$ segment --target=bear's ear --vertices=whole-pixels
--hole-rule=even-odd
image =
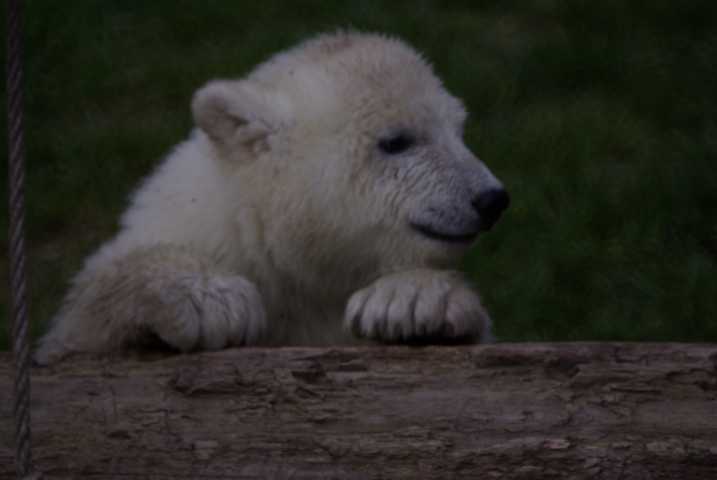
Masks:
[[[226,81],[221,80],[210,82],[195,93],[192,103],[193,118],[196,124],[219,147],[228,152],[238,149],[248,149],[254,151],[267,148],[269,135],[277,131],[282,123],[282,113],[277,95],[273,96],[259,87],[247,81]]]

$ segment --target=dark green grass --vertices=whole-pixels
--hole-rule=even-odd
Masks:
[[[33,330],[36,336],[57,306],[69,278],[80,267],[82,258],[113,233],[127,197],[139,179],[192,128],[188,105],[192,92],[209,78],[240,75],[269,55],[315,33],[344,26],[396,33],[427,54],[451,91],[463,98],[472,113],[465,140],[509,187],[514,203],[495,231],[484,237],[465,263],[494,317],[498,336],[505,340],[664,340],[717,341],[717,83],[717,8],[713,2],[607,2],[358,1],[219,1],[35,0],[26,4],[27,176],[29,265]],[[7,243],[3,235],[0,280],[7,284]],[[7,292],[2,289],[0,319],[7,319]],[[7,230],[7,212],[2,208],[0,228]],[[6,331],[1,329],[0,348],[7,345]]]

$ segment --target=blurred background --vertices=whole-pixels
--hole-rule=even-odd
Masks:
[[[511,208],[491,233],[481,238],[464,265],[495,319],[497,337],[502,341],[615,340],[717,341],[717,29],[716,1],[569,1],[309,0],[252,2],[176,0],[34,0],[25,4],[27,190],[30,304],[34,336],[43,330],[84,257],[116,231],[118,219],[135,184],[192,128],[189,103],[193,91],[210,78],[240,76],[268,56],[318,32],[347,27],[399,35],[428,56],[450,91],[463,98],[471,113],[465,135],[467,144],[504,181],[512,196]],[[8,323],[7,210],[0,207],[0,325]],[[6,118],[2,116],[1,176],[6,179]],[[0,349],[8,347],[7,328],[1,328]],[[5,203],[8,189],[3,179],[0,192]]]

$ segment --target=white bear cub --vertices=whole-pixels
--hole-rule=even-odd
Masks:
[[[180,351],[213,350],[242,345],[328,345],[363,338],[386,342],[420,342],[489,341],[492,326],[477,294],[455,268],[481,232],[490,229],[510,202],[500,182],[464,145],[461,134],[467,113],[459,100],[447,92],[422,57],[400,40],[376,34],[341,32],[318,37],[274,56],[241,79],[211,81],[196,92],[191,105],[196,128],[139,187],[122,219],[119,233],[88,258],[37,351],[35,361],[45,365],[74,352],[111,352],[156,338]]]

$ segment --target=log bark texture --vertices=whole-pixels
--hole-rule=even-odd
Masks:
[[[505,344],[486,346],[239,349],[193,355],[126,357],[119,359],[75,358],[52,368],[33,368],[32,405],[34,459],[44,478],[203,479],[231,478],[246,479],[547,479],[717,479],[717,344]],[[12,376],[9,354],[0,354],[0,479],[13,479],[11,406]]]

